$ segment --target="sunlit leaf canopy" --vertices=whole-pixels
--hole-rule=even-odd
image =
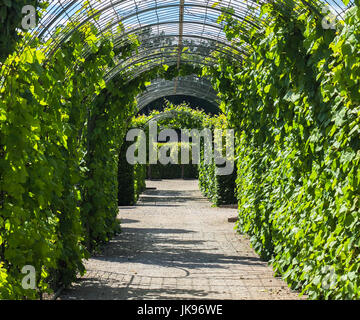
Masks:
[[[116,66],[108,71],[105,81],[109,81],[118,73],[128,74],[130,79],[155,66],[162,65],[170,66],[185,63],[196,65],[204,65],[217,63],[212,54],[217,51],[235,60],[240,60],[246,57],[248,49],[244,44],[237,46],[227,40],[224,31],[224,24],[220,23],[218,19],[224,9],[232,9],[232,14],[237,20],[241,20],[244,34],[251,28],[261,28],[266,22],[266,18],[260,18],[260,5],[270,0],[121,0],[90,0],[84,1],[54,0],[49,1],[49,5],[38,24],[37,28],[32,31],[33,38],[47,39],[54,38],[51,48],[46,48],[48,53],[54,52],[72,33],[75,29],[80,27],[87,22],[91,22],[98,28],[100,37],[107,37],[111,36],[115,46],[121,46],[130,35],[136,35],[140,43],[139,49],[130,57],[125,60],[114,58]],[[215,103],[216,93],[210,89],[210,82],[194,77],[176,79],[174,82],[157,79],[138,100],[141,108],[147,103],[166,95],[177,94],[194,95],[194,90],[198,90],[198,96]],[[351,0],[346,7],[341,0],[329,0],[324,2],[335,16],[341,16],[348,7],[354,5]],[[320,1],[310,0],[300,0],[304,4],[302,10],[313,10],[313,3]],[[55,30],[62,27],[61,36],[54,37]],[[284,6],[290,6],[293,0],[283,0]]]

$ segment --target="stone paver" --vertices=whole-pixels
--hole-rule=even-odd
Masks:
[[[147,187],[156,189],[148,189],[141,197],[137,206],[120,208],[119,217],[122,222],[122,233],[107,244],[101,254],[94,256],[85,263],[88,273],[69,289],[63,291],[60,299],[188,299],[299,299],[298,293],[291,291],[281,279],[275,278],[271,267],[259,258],[250,247],[248,239],[234,231],[234,223],[229,223],[227,218],[236,216],[236,209],[226,208],[214,208],[199,192],[196,180],[163,180],[161,181],[147,181]]]

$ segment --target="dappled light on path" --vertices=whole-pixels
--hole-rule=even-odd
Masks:
[[[164,180],[160,181],[147,181],[147,187],[156,187],[145,191],[136,207],[120,207],[119,218],[122,222],[122,233],[105,246],[102,252],[93,257],[86,262],[87,274],[71,287],[63,292],[61,299],[243,299],[298,299],[298,294],[290,290],[284,281],[274,277],[272,269],[256,255],[249,245],[249,241],[234,230],[234,223],[229,223],[227,219],[236,216],[236,209],[224,208],[213,208],[209,202],[201,196],[197,186],[197,180]]]

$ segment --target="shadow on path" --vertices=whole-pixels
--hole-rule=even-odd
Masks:
[[[298,299],[297,294],[290,290],[282,280],[275,278],[272,269],[250,248],[248,240],[233,230],[234,225],[227,222],[228,217],[236,215],[236,209],[222,208],[212,208],[210,203],[200,195],[196,181],[163,180],[150,182],[150,187],[154,186],[157,190],[149,189],[144,192],[136,206],[119,208],[119,218],[121,222],[122,232],[103,247],[102,251],[94,256],[85,263],[87,274],[81,278],[69,289],[65,290],[60,298],[68,299],[200,299]]]

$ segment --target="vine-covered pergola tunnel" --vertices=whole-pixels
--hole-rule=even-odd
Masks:
[[[31,0],[11,2],[6,0],[1,6],[0,16],[5,25],[1,31],[0,180],[0,298],[36,298],[44,292],[71,284],[79,273],[85,272],[82,260],[120,231],[118,214],[118,164],[124,153],[119,151],[132,120],[146,105],[160,97],[179,94],[198,97],[220,106],[223,115],[207,122],[210,128],[234,129],[236,137],[236,175],[230,179],[216,177],[214,165],[199,167],[201,189],[212,199],[221,199],[221,190],[235,190],[239,209],[238,230],[249,235],[254,248],[263,258],[271,259],[273,267],[292,287],[307,293],[310,298],[352,299],[360,297],[359,206],[359,176],[357,171],[360,147],[358,118],[360,61],[359,56],[359,1],[275,0],[271,1],[209,0],[128,0],[83,1],[57,0],[46,2]],[[34,267],[36,275],[35,289],[22,285],[24,266]]]

